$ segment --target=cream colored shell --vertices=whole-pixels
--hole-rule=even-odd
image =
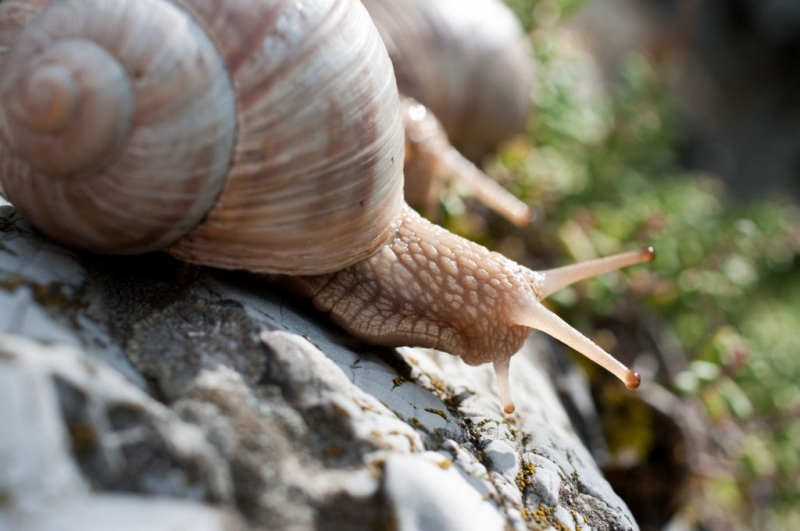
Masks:
[[[393,61],[401,93],[412,97],[432,110],[443,125],[452,144],[473,161],[495,149],[499,143],[523,131],[531,112],[534,78],[533,63],[528,41],[519,22],[511,11],[499,0],[362,0],[376,24]]]
[[[314,275],[341,269],[371,254],[392,235],[402,201],[403,132],[394,77],[386,51],[362,6],[355,0],[187,0],[179,2],[160,0],[13,0],[0,2],[0,181],[11,202],[39,229],[62,241],[92,251],[126,253],[165,248],[182,259],[220,267]],[[43,101],[52,107],[38,113]]]

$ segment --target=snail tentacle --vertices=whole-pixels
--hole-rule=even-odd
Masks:
[[[647,246],[638,250],[621,253],[615,255],[597,259],[589,260],[541,272],[542,278],[538,288],[542,300],[563,288],[585,279],[591,278],[632,265],[645,262],[652,262],[655,258],[655,252],[652,247]]]
[[[533,212],[527,205],[502,187],[466,158],[451,145],[441,125],[434,115],[424,106],[409,98],[403,98],[402,102],[406,139],[405,168],[405,200],[414,207],[429,208],[437,203],[439,194],[447,183],[452,183],[456,188],[466,191],[487,206],[520,228],[528,227],[534,217]]]
[[[498,385],[498,389],[501,400],[503,404],[503,409],[506,414],[512,414],[516,409],[511,396],[509,378],[510,358],[506,357],[494,361],[493,365]]]
[[[568,324],[554,313],[537,301],[531,301],[521,311],[514,322],[543,332],[559,340],[607,370],[622,381],[630,390],[638,387],[640,383],[639,375],[627,367],[601,348],[595,343]]]

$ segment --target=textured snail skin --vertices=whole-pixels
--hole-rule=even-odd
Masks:
[[[476,365],[493,361],[499,357],[509,357],[519,350],[531,329],[513,324],[516,301],[535,298],[536,274],[500,255],[430,223],[406,206],[393,239],[374,256],[338,273],[316,277],[298,277],[296,282],[307,284],[306,293],[320,310],[330,313],[333,320],[353,334],[369,342],[391,346],[410,345],[435,348],[460,356],[467,364]]]
[[[509,360],[522,346],[532,328],[541,330],[561,340],[613,373],[632,389],[639,386],[639,376],[616,360],[541,304],[542,299],[572,283],[629,265],[652,260],[655,252],[648,248],[543,272],[534,272],[484,247],[464,239],[422,218],[406,205],[392,239],[373,256],[337,273],[311,277],[296,277],[290,280],[294,289],[311,298],[316,308],[328,313],[335,322],[355,336],[369,343],[390,346],[408,345],[434,348],[459,356],[470,365],[493,362],[505,411],[509,414],[515,410],[509,388]]]

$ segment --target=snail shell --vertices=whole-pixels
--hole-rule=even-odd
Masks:
[[[531,112],[534,79],[533,64],[528,41],[520,24],[513,13],[499,0],[363,0],[386,45],[395,68],[400,93],[415,99],[430,109],[442,123],[451,143],[469,159],[478,160],[484,155],[495,150],[498,144],[523,131]]]
[[[11,202],[40,230],[69,245],[96,252],[134,253],[166,248],[178,258],[220,267],[314,275],[339,270],[375,252],[390,237],[402,203],[403,132],[391,62],[363,7],[355,0],[309,2],[308,9],[297,9],[294,2],[232,0],[222,3],[212,0],[111,2],[107,0],[10,0],[0,4],[3,49],[0,86],[0,179]]]

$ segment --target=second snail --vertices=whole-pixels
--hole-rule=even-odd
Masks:
[[[387,52],[369,16],[359,1],[197,0],[2,0],[0,8],[0,183],[10,202],[38,229],[63,244],[87,251],[124,254],[163,250],[183,260],[214,267],[284,275],[352,335],[373,344],[432,347],[459,356],[468,364],[494,363],[505,412],[514,410],[508,383],[509,362],[534,327],[554,336],[607,368],[633,389],[640,381],[636,375],[541,304],[542,299],[572,282],[653,258],[652,251],[645,249],[544,272],[534,272],[426,221],[403,202],[403,123],[395,79]]]
[[[511,10],[500,0],[362,0],[386,45],[394,66],[400,92],[424,104],[436,115],[453,145],[471,160],[479,162],[484,155],[494,152],[500,144],[524,130],[532,110],[531,96],[534,85],[533,61],[529,43],[519,22]]]
[[[522,27],[511,10],[501,0],[362,0],[385,43],[394,67],[400,93],[425,105],[432,113],[406,101],[406,201],[430,217],[436,217],[441,192],[450,184],[457,190],[471,195],[518,226],[526,227],[534,216],[528,207],[479,171],[460,154],[478,165],[503,142],[523,132],[531,113],[534,78],[532,49]],[[450,141],[458,151],[449,146]]]

